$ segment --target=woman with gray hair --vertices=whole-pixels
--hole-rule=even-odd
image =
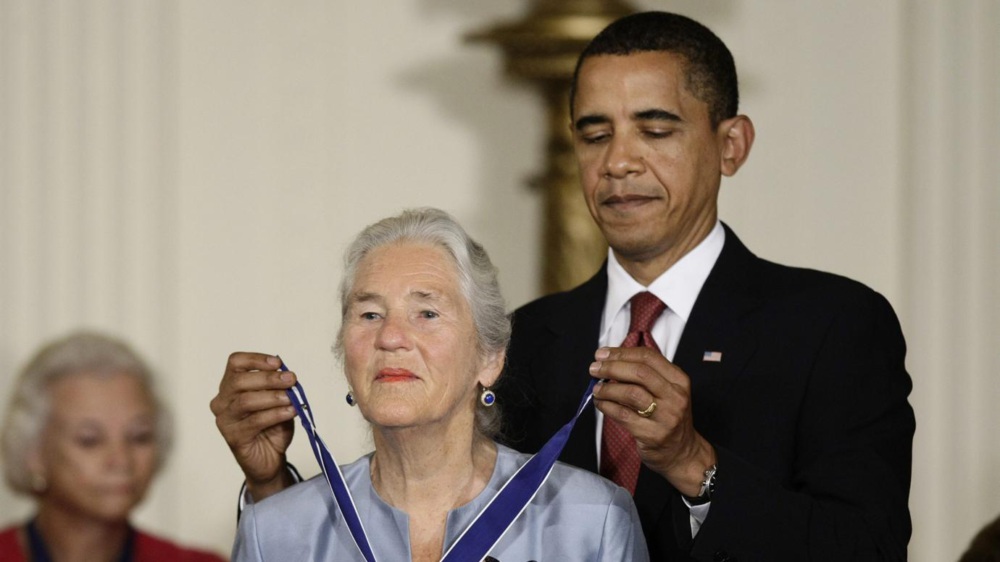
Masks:
[[[502,372],[511,328],[493,266],[486,253],[446,212],[419,208],[376,223],[364,229],[347,250],[340,294],[342,321],[335,345],[351,390],[347,398],[371,425],[375,452],[339,468],[372,551],[366,556],[352,529],[351,513],[335,500],[322,475],[260,501],[284,481],[284,451],[290,441],[288,399],[270,389],[283,374],[279,358],[263,354],[237,353],[230,356],[219,394],[211,404],[217,423],[247,474],[252,503],[243,511],[233,555],[234,560],[439,560],[477,526],[476,517],[494,502],[503,503],[501,491],[529,458],[493,441],[500,421],[492,390]],[[557,463],[538,489],[475,560],[647,560],[646,547],[630,493],[595,474]],[[256,425],[256,434],[271,436],[245,443],[247,425]],[[252,417],[254,423],[235,423]]]
[[[183,548],[132,527],[128,520],[133,508],[141,501],[170,448],[171,432],[169,415],[154,393],[152,374],[143,360],[122,341],[97,333],[77,332],[43,346],[24,368],[16,382],[0,438],[5,479],[13,491],[33,497],[37,506],[36,515],[24,524],[0,531],[0,560],[8,562],[35,561],[161,561],[220,562],[224,559],[212,554]]]

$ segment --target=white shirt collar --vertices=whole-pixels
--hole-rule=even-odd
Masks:
[[[698,295],[721,252],[725,241],[725,231],[718,220],[715,226],[706,238],[648,286],[644,287],[630,276],[618,262],[614,255],[613,251],[609,248],[608,267],[608,289],[602,321],[602,331],[609,329],[615,317],[635,294],[648,290],[655,295],[686,324]]]

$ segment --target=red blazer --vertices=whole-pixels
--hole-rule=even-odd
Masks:
[[[161,538],[136,530],[134,562],[225,562],[225,559],[215,554],[205,551],[184,548]],[[0,531],[0,560],[7,562],[28,562],[22,542],[23,533],[22,526],[8,528]]]

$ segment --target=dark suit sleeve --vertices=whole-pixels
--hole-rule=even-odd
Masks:
[[[789,435],[788,458],[764,467],[769,458],[758,456],[754,448],[716,444],[718,459],[717,485],[708,517],[693,543],[691,554],[696,560],[712,560],[724,552],[743,562],[750,560],[904,560],[911,530],[908,503],[914,418],[907,397],[912,386],[904,365],[905,345],[897,318],[883,296],[867,290],[841,302],[825,303],[827,312],[805,311],[814,316],[810,324],[814,344],[799,343],[800,334],[788,334],[789,346],[784,352],[795,353],[799,347],[808,347],[809,364],[804,373],[785,373],[774,378],[790,388],[788,395],[776,390],[775,412],[794,403],[794,433]],[[775,349],[760,350],[748,372],[768,369],[762,363],[775,356]],[[766,426],[760,438],[768,439]]]

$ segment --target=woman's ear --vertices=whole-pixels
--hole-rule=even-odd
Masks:
[[[478,379],[479,384],[486,388],[490,388],[494,385],[502,372],[505,362],[505,353],[501,351],[488,354],[483,358],[483,362]]]
[[[37,440],[26,453],[25,460],[26,468],[32,472],[38,472],[42,471],[44,467],[41,458],[41,452]]]
[[[718,132],[722,144],[721,157],[721,173],[725,176],[733,176],[748,158],[755,136],[754,126],[748,116],[738,115],[722,122],[719,127]]]
[[[47,478],[47,471],[38,445],[36,442],[28,452],[25,459],[25,465],[28,471],[29,479],[29,484],[33,491],[40,493],[44,492],[48,485]]]

